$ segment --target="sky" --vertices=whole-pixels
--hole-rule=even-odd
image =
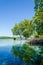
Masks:
[[[15,24],[20,22],[21,21],[25,19],[32,19],[32,18],[34,15],[34,0],[0,0],[0,36],[12,36],[12,31],[11,30]]]

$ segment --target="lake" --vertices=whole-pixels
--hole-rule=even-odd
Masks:
[[[12,47],[12,46],[16,45],[20,45],[24,43],[24,41],[15,41],[12,39],[0,39],[0,65],[23,65],[23,63],[20,59],[19,57],[15,57],[11,51]]]
[[[25,43],[25,41],[21,41],[17,40],[19,41],[15,41],[12,39],[0,39],[0,65],[25,65],[23,61],[20,61],[22,60],[18,57],[15,57],[12,52],[11,50],[13,48],[11,47],[16,45],[20,46]],[[37,47],[39,46],[33,46],[33,47],[36,51],[37,53],[39,48]],[[42,48],[43,48],[43,47],[42,46]],[[39,57],[38,56],[38,58],[39,58]]]

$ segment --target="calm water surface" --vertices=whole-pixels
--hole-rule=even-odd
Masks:
[[[15,41],[12,39],[0,39],[0,65],[23,65],[23,63],[20,59],[19,57],[15,57],[11,51],[13,45],[20,45],[24,43],[24,41]]]
[[[12,47],[13,46],[17,45],[22,46],[20,45],[24,44],[25,41],[15,41],[12,39],[0,39],[0,65],[25,65],[23,61],[20,61],[22,60],[18,57],[15,57],[11,51]],[[39,49],[36,45],[35,48],[33,45],[33,47],[36,51],[37,52],[38,52],[38,48]],[[41,48],[43,49],[43,47]],[[37,53],[37,54],[38,54],[39,53]],[[39,58],[39,57],[38,56],[38,58]],[[31,65],[31,64],[30,63],[30,65]],[[43,50],[42,50],[42,51],[43,51]]]

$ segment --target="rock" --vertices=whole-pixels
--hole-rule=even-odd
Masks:
[[[31,45],[38,45],[43,46],[43,38],[32,38],[34,39],[30,38],[32,39],[28,40],[27,39],[27,43]]]

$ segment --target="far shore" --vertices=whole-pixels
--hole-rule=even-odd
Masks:
[[[14,39],[16,37],[10,36],[0,36],[0,39]]]

